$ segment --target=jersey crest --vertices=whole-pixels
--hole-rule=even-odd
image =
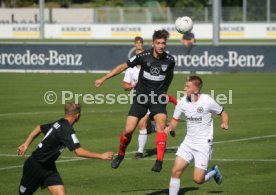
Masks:
[[[167,64],[162,64],[161,67],[162,71],[166,72],[165,71],[167,70],[168,66]]]

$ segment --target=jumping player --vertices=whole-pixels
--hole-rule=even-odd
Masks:
[[[157,159],[151,171],[161,172],[164,155],[167,137],[166,133],[164,131],[166,123],[167,113],[166,107],[167,103],[167,91],[173,78],[173,73],[175,62],[173,57],[165,52],[166,44],[169,34],[166,30],[159,30],[154,32],[152,39],[152,50],[147,50],[129,59],[126,63],[120,64],[103,77],[95,81],[95,86],[99,87],[108,79],[119,74],[128,68],[133,67],[137,65],[141,65],[141,69],[139,75],[138,82],[135,88],[135,94],[133,99],[133,103],[128,114],[125,128],[122,133],[120,139],[120,145],[118,155],[111,163],[112,168],[118,168],[124,157],[126,148],[130,142],[133,133],[140,119],[145,116],[149,109],[156,124],[157,131],[156,136]]]
[[[222,176],[217,165],[214,165],[212,169],[207,170],[210,157],[212,152],[213,134],[213,124],[212,113],[218,114],[221,118],[221,128],[228,130],[228,115],[221,106],[212,99],[209,95],[200,93],[203,83],[201,78],[197,76],[191,76],[187,78],[185,89],[186,95],[178,103],[174,112],[173,118],[165,131],[168,133],[174,131],[183,112],[185,116],[187,127],[187,133],[176,154],[176,158],[174,164],[170,181],[169,194],[172,195],[177,195],[180,188],[180,177],[184,171],[193,160],[195,165],[193,177],[194,180],[198,185],[206,182],[213,178],[217,184],[221,184],[222,180]]]

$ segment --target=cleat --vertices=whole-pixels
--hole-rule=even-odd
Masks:
[[[143,157],[143,153],[141,153],[137,152],[134,157],[134,159],[142,159]]]
[[[162,168],[162,165],[163,161],[157,160],[156,161],[153,167],[152,166],[152,171],[156,172],[160,172]]]
[[[114,158],[111,164],[111,167],[115,169],[117,169],[124,158],[124,156],[118,155],[117,155],[115,159]]]
[[[174,137],[176,136],[176,132],[173,130],[171,130],[170,133],[171,137],[175,138]]]
[[[214,174],[214,179],[217,184],[220,185],[222,183],[223,179],[222,175],[218,167],[218,165],[214,165],[212,169],[213,170],[217,171],[216,172],[215,176]]]

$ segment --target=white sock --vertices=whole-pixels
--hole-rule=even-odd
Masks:
[[[138,151],[139,153],[143,153],[144,151],[145,146],[147,139],[147,129],[143,129],[145,130],[139,130],[138,143]]]
[[[179,191],[180,187],[180,178],[175,178],[171,177],[170,182],[169,191],[169,195],[177,195]]]
[[[205,175],[205,182],[209,181],[212,177],[213,178],[216,173],[216,171],[214,170],[209,170],[211,171],[207,171]]]

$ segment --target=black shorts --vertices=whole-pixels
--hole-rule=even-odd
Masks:
[[[156,98],[152,101],[151,102],[149,97],[148,100],[150,101],[143,101],[146,99],[141,99],[143,100],[139,102],[134,96],[133,101],[133,103],[129,111],[128,116],[134,116],[138,118],[139,119],[143,118],[147,113],[149,110],[151,119],[153,119],[153,116],[160,113],[167,114],[167,108],[166,110],[167,103],[167,99],[166,95],[160,97],[161,102],[160,100],[159,102],[157,98]]]
[[[55,165],[54,165],[47,167],[43,166],[39,163],[31,156],[25,161],[23,169],[23,174],[19,187],[19,194],[30,195],[34,193],[39,187],[44,188],[55,185],[63,185],[62,179],[61,178],[57,170]]]

